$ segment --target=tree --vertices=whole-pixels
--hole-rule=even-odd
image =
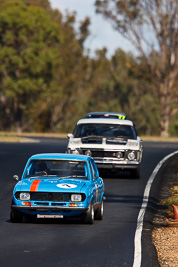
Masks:
[[[21,0],[23,3],[30,6],[31,5],[35,6],[39,6],[47,10],[50,10],[50,4],[48,0]],[[4,3],[5,2],[9,2],[16,1],[18,0],[0,0],[0,4]]]
[[[132,43],[140,54],[140,59],[144,62],[147,67],[147,71],[151,73],[158,87],[159,94],[161,105],[160,131],[162,136],[168,136],[170,117],[173,108],[177,111],[177,87],[176,87],[178,76],[178,4],[177,0],[96,0],[96,11],[112,22],[113,27]]]
[[[153,134],[158,135],[159,133],[157,123],[160,119],[159,106],[159,99],[152,77],[145,70],[145,66],[140,62],[130,53],[126,53],[120,49],[116,50],[115,54],[109,60],[106,56],[106,49],[97,51],[95,59],[91,60],[91,71],[89,83],[87,91],[87,111],[95,110],[100,111],[117,111],[126,113],[131,120],[133,120],[139,133],[148,135]]]
[[[115,101],[115,103],[119,102],[120,110],[127,114],[129,119],[133,120],[140,135],[141,134],[145,134],[150,135],[152,134],[159,135],[159,132],[157,123],[160,119],[160,115],[159,108],[160,103],[157,91],[156,92],[154,82],[152,77],[149,73],[145,71],[146,68],[143,63],[138,61],[131,53],[126,53],[119,48],[111,58],[112,66],[112,74],[114,82],[113,98]],[[117,106],[115,106],[115,110],[117,110]]]
[[[58,61],[59,49],[61,42],[61,32],[57,24],[52,19],[50,14],[42,8],[34,6],[28,6],[19,1],[6,1],[0,5],[0,59],[1,63],[0,68],[0,97],[1,125],[6,129],[12,129],[12,124],[16,130],[20,131],[27,128],[27,124],[31,123],[29,114],[32,112],[36,103],[36,99],[40,99],[41,94],[45,91],[49,90],[51,81],[53,77],[54,68]],[[40,109],[40,104],[38,107],[38,113]],[[39,115],[37,112],[36,117]]]
[[[63,41],[60,46],[58,62],[55,67],[53,78],[51,82],[50,91],[44,92],[40,101],[42,101],[43,112],[41,112],[40,117],[36,121],[38,128],[36,127],[39,131],[48,131],[57,132],[55,131],[65,132],[69,130],[72,130],[76,122],[81,116],[83,104],[87,102],[86,95],[86,91],[88,71],[90,64],[88,56],[84,55],[83,50],[83,44],[88,35],[88,31],[89,19],[87,18],[81,22],[78,32],[75,28],[74,25],[76,17],[75,13],[67,14],[64,17],[58,10],[52,11],[52,16],[62,33]]]

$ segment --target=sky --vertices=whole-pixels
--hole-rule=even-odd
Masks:
[[[77,21],[84,20],[85,17],[89,17],[91,22],[90,27],[89,25],[90,34],[85,43],[85,48],[90,50],[90,55],[94,57],[94,51],[98,49],[103,49],[101,48],[106,47],[108,51],[107,54],[108,57],[112,56],[117,48],[120,48],[127,52],[132,51],[130,52],[134,53],[134,49],[127,40],[123,39],[121,35],[117,31],[113,30],[112,26],[107,20],[103,18],[101,14],[96,14],[95,11],[95,5],[94,7],[95,0],[48,0],[51,4],[52,8],[58,8],[62,14],[65,14],[66,10],[70,12],[76,11],[77,15]]]

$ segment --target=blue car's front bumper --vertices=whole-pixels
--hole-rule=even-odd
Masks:
[[[71,217],[79,215],[86,212],[88,209],[89,208],[81,207],[61,207],[55,206],[57,207],[41,206],[32,206],[34,207],[23,206],[19,205],[21,206],[12,205],[12,209],[15,209],[25,214],[34,216],[35,215],[39,216],[37,215],[62,215],[62,217]]]
[[[18,205],[12,205],[12,209],[14,209],[25,214],[32,215],[61,215],[64,217],[70,217],[79,215],[86,212],[88,209],[88,207],[74,206],[76,207],[62,206],[54,206],[36,205],[32,206]]]
[[[68,211],[86,211],[89,209],[85,207],[69,207],[57,206],[51,207],[53,206],[34,206],[28,207],[30,206],[16,205],[12,205],[12,208],[20,210],[27,210],[31,211],[29,210],[40,211]]]

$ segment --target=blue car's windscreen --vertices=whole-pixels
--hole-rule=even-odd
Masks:
[[[88,171],[86,162],[82,161],[62,160],[31,160],[27,168],[24,179],[25,178],[42,176],[59,177],[76,177],[81,178],[88,179]]]

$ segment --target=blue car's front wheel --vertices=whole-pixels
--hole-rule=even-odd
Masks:
[[[89,209],[87,211],[82,217],[84,223],[89,224],[93,224],[94,222],[94,211],[93,202],[92,200],[89,206]]]
[[[102,220],[104,211],[104,209],[103,198],[102,200],[99,208],[96,212],[95,215],[95,219],[98,220]]]
[[[13,223],[21,223],[23,219],[23,214],[11,208],[10,217],[10,221]]]

